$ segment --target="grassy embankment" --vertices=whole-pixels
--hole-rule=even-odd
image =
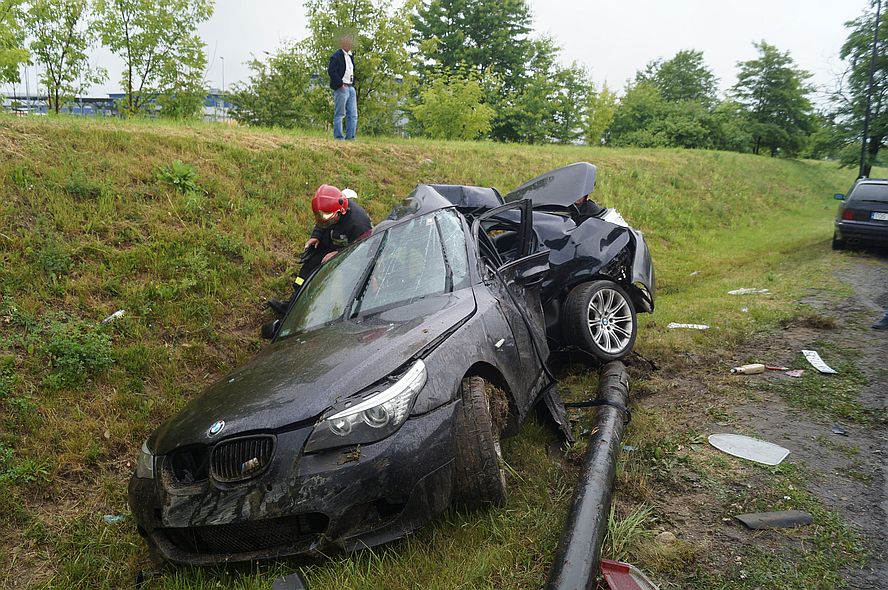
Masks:
[[[321,181],[354,188],[376,221],[419,181],[493,185],[506,190],[544,170],[579,159],[599,165],[598,201],[618,209],[647,236],[658,270],[658,309],[654,317],[644,320],[636,350],[664,366],[691,353],[730,349],[798,311],[792,304],[807,284],[813,284],[827,255],[834,191],[846,188],[853,174],[830,165],[712,152],[620,150],[368,139],[345,145],[314,136],[216,127],[0,118],[0,489],[0,586],[121,587],[147,560],[133,523],[104,524],[102,514],[126,514],[126,485],[138,447],[148,433],[206,385],[259,349],[256,327],[270,316],[262,307],[263,297],[286,293],[298,253],[309,229],[308,198]],[[505,508],[467,516],[451,515],[407,541],[355,557],[338,558],[306,568],[312,588],[539,587],[545,576],[573,484],[573,469],[547,456],[539,429],[531,428],[506,448],[513,470],[511,499]],[[151,588],[223,587],[266,588],[270,576],[287,568],[279,565],[241,570],[172,570],[152,579]],[[609,554],[645,561],[647,536],[656,515],[650,501],[618,505]],[[629,431],[650,447],[651,459],[673,441],[657,429],[658,415],[642,412]],[[698,550],[684,543],[674,572],[652,557],[649,566],[675,580],[705,563]],[[620,482],[630,496],[653,467],[639,452],[639,466],[623,465]],[[742,301],[724,295],[729,288],[768,287],[774,296]],[[714,327],[703,333],[665,330],[669,321],[704,322]],[[174,159],[196,167],[195,186],[174,173],[165,175]],[[565,379],[577,396],[595,384],[579,371]],[[127,316],[102,327],[97,322],[120,308]],[[184,192],[169,180],[184,180]]]

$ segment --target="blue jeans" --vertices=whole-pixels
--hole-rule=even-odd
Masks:
[[[333,133],[335,139],[343,139],[350,140],[354,139],[356,134],[358,114],[357,109],[356,92],[354,86],[345,86],[333,91],[334,111]],[[343,137],[342,123],[344,117],[346,121],[345,135]]]

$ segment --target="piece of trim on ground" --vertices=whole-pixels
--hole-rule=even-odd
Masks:
[[[730,455],[770,466],[778,465],[790,454],[790,450],[775,444],[743,435],[731,434],[713,434],[708,437],[708,442],[717,449]]]

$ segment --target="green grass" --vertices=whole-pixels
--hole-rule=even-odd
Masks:
[[[126,483],[142,439],[203,387],[259,350],[257,327],[268,318],[261,300],[286,292],[311,221],[308,204],[315,187],[323,182],[354,188],[376,221],[419,182],[453,182],[510,188],[546,169],[584,159],[600,166],[596,200],[619,209],[628,221],[645,232],[655,260],[658,280],[657,314],[643,319],[637,350],[661,364],[693,364],[692,354],[731,349],[799,312],[793,304],[808,285],[823,284],[822,266],[839,258],[828,249],[835,192],[849,186],[854,172],[823,163],[789,161],[729,153],[671,150],[623,150],[379,139],[342,144],[317,135],[198,125],[0,117],[0,410],[0,586],[117,588],[147,564],[145,549],[130,520],[109,527],[102,514],[127,514]],[[407,588],[538,588],[545,579],[573,483],[573,472],[545,454],[542,434],[532,429],[509,444],[513,494],[506,508],[469,516],[452,514],[405,541],[360,554],[306,566],[312,587]],[[677,571],[695,571],[699,558],[695,547],[681,543],[666,550],[651,548],[646,530],[656,525],[656,515],[622,503],[615,512],[611,546],[655,565],[673,559]],[[644,434],[637,457],[643,468],[622,467],[621,488],[643,496],[647,478],[665,478],[685,460],[674,450],[688,440],[644,426],[644,413],[629,432]],[[284,565],[265,565],[250,569],[214,570],[173,569],[151,579],[151,588],[231,587],[264,589]],[[565,377],[571,395],[579,396],[595,382],[579,371]],[[666,330],[669,321],[708,323],[713,329],[701,333]],[[768,287],[769,296],[730,297],[725,292],[738,287]],[[120,308],[125,317],[101,327],[97,322]],[[704,577],[697,588],[721,587]]]

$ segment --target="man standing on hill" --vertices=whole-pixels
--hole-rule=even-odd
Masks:
[[[358,113],[357,108],[356,92],[354,87],[355,79],[355,72],[354,59],[352,55],[354,40],[351,35],[346,34],[341,37],[339,41],[340,48],[331,55],[328,67],[330,86],[333,91],[334,113],[333,131],[335,139],[354,140],[356,134]],[[346,122],[345,133],[343,136],[343,117]]]
[[[289,301],[269,299],[266,304],[281,317],[286,314],[299,292],[304,281],[322,265],[335,256],[339,250],[358,240],[370,236],[372,229],[370,217],[364,209],[353,200],[358,195],[349,189],[342,191],[333,186],[324,184],[319,187],[311,203],[316,223],[301,258],[302,265],[298,276],[294,283],[294,292]]]

